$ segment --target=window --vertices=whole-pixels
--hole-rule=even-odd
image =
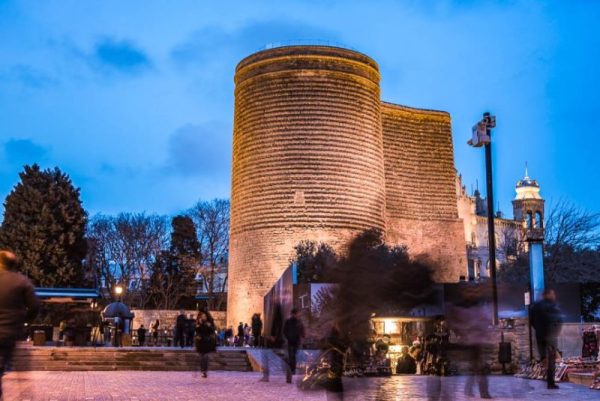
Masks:
[[[527,228],[533,228],[533,215],[531,211],[527,212]]]
[[[542,215],[540,211],[536,211],[535,216],[535,228],[542,228],[543,226],[543,220]]]

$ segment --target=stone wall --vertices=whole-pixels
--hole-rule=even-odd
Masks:
[[[384,146],[386,187],[386,207],[387,239],[389,243],[407,245],[411,254],[418,258],[426,258],[436,265],[436,280],[444,282],[456,282],[464,271],[466,256],[463,221],[458,218],[456,194],[456,173],[454,165],[450,115],[445,112],[417,109],[382,102],[382,119]]]
[[[179,314],[179,310],[141,310],[135,309],[130,311],[135,314],[133,322],[133,330],[135,330],[143,324],[149,330],[151,323],[157,319],[159,320],[161,329],[172,329],[175,325],[176,319]],[[211,315],[215,321],[215,324],[218,328],[225,327],[226,321],[226,312],[220,311],[212,311]],[[198,311],[194,310],[185,310],[183,314],[196,318]]]

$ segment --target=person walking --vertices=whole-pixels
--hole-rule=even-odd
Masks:
[[[39,310],[39,303],[35,295],[35,291],[33,286],[27,277],[14,271],[17,265],[17,258],[12,252],[6,251],[0,251],[0,370],[0,399],[2,399],[2,377],[11,360],[17,341],[23,329],[25,322],[30,322],[37,314]]]
[[[258,347],[262,345],[262,340],[261,336],[262,336],[263,323],[261,319],[261,315],[259,313],[255,313],[252,318],[251,325],[252,330],[253,342],[254,347]]]
[[[176,347],[179,345],[183,349],[185,345],[184,338],[186,327],[186,318],[182,309],[176,319],[175,333],[175,337],[174,346]]]
[[[216,351],[216,339],[214,322],[211,316],[207,313],[199,311],[196,322],[196,338],[195,340],[196,350],[200,355],[200,369],[204,378],[207,378],[208,364],[208,358],[209,354]]]
[[[292,375],[296,373],[296,368],[297,362],[296,357],[298,349],[305,335],[304,326],[298,317],[298,313],[297,309],[292,309],[290,318],[285,321],[283,331],[284,336],[287,342],[288,356],[288,362]]]
[[[541,360],[547,365],[547,389],[557,389],[560,387],[555,384],[555,374],[557,347],[557,340],[561,330],[562,319],[560,310],[556,303],[556,295],[553,289],[545,289],[542,294],[542,299],[533,304],[530,314],[531,324],[535,330],[537,345]]]

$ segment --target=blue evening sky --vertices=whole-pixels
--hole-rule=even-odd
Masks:
[[[445,110],[452,114],[456,165],[467,186],[484,183],[483,151],[466,146],[472,124],[487,110],[497,115],[498,127],[495,134],[495,189],[502,211],[510,212],[515,183],[522,175],[527,160],[531,177],[541,182],[543,196],[551,202],[563,198],[589,209],[599,210],[596,201],[600,196],[600,176],[598,168],[600,97],[600,1],[315,1],[45,1],[0,1],[0,196],[2,200],[16,183],[23,164],[37,162],[45,167],[60,166],[80,188],[84,205],[91,213],[129,211],[173,213],[191,206],[198,200],[229,196],[233,101],[233,74],[237,61],[273,42],[322,40],[340,43],[370,55],[381,65],[383,100],[412,106]]]

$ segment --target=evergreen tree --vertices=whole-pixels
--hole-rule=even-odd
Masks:
[[[172,219],[171,243],[169,250],[161,253],[154,266],[152,278],[152,287],[156,304],[165,309],[176,308],[182,299],[195,295],[195,273],[200,261],[200,244],[197,237],[196,228],[191,218],[187,216],[177,216]]]
[[[21,261],[20,270],[31,278],[36,286],[49,287],[64,287],[83,286],[86,279],[82,265],[82,261],[86,255],[85,229],[87,221],[87,215],[82,206],[79,195],[79,189],[74,187],[69,177],[57,168],[42,171],[38,165],[26,166],[20,176],[21,180],[6,198],[4,205],[4,217],[0,230],[0,247],[10,249],[18,255]]]

